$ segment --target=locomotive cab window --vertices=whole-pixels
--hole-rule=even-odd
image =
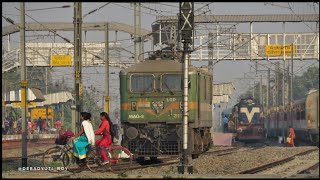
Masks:
[[[180,74],[163,74],[162,76],[161,85],[161,89],[163,92],[178,91],[182,91],[183,87],[182,86],[183,82],[182,75]]]
[[[153,92],[154,88],[154,76],[152,75],[138,74],[135,74],[131,75],[131,92]]]

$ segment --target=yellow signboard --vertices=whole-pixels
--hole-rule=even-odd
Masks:
[[[265,52],[266,56],[283,56],[283,45],[266,45],[265,48]],[[292,45],[285,45],[285,54],[289,56],[290,54],[291,56],[291,49]],[[293,45],[293,54],[297,53],[296,52],[296,45]]]
[[[35,108],[31,110],[31,118],[32,120],[36,119],[40,119],[38,118],[41,117],[41,119],[45,119],[46,117],[46,108]],[[48,108],[48,119],[51,119],[52,121],[53,117],[53,108],[49,107]]]
[[[72,56],[70,55],[52,55],[51,58],[51,65],[54,66],[71,66],[72,64]]]

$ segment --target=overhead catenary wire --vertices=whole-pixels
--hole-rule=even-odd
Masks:
[[[106,3],[98,8],[95,9],[89,12],[82,16],[84,17],[81,18],[85,19],[84,18],[89,15],[94,13],[95,12],[96,12],[100,10],[109,4],[111,3],[109,2],[107,3]]]
[[[68,5],[65,5],[57,7],[41,8],[39,9],[35,9],[25,10],[28,11],[33,11],[46,10],[51,9],[64,8],[69,8],[72,6]]]

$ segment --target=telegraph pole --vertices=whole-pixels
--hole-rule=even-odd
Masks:
[[[193,43],[192,39],[194,26],[194,11],[193,2],[180,2],[179,5],[180,14],[179,15],[179,30],[181,30],[181,37],[183,45],[183,50],[184,66],[183,70],[184,78],[183,107],[183,148],[179,165],[178,166],[178,171],[180,174],[184,174],[185,172],[192,173],[193,169],[192,165],[189,164],[189,159],[188,161],[189,156],[188,147],[188,77],[189,69],[190,54],[192,50],[190,49],[189,45]]]
[[[74,62],[75,82],[75,90],[76,96],[75,100],[76,110],[75,114],[76,128],[75,127],[76,132],[78,132],[80,127],[80,113],[82,109],[82,84],[81,80],[82,56],[82,29],[81,31],[82,23],[82,10],[81,3],[79,2],[75,2],[74,5],[74,48],[75,46],[74,53]]]
[[[26,68],[25,47],[25,3],[21,1],[20,6],[20,53],[21,59],[20,57],[21,63],[21,102],[22,122],[22,167],[27,167],[27,117],[26,119],[27,113],[27,87],[26,72]]]
[[[105,113],[106,111],[109,115],[109,102],[110,98],[109,93],[109,32],[108,23],[106,23],[105,26],[105,94],[106,92],[105,99]]]

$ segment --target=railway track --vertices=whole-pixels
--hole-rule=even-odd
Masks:
[[[55,138],[51,138],[47,139],[36,139],[28,140],[27,144],[28,146],[33,145],[31,146],[41,145],[54,144]],[[22,146],[21,140],[9,140],[11,141],[6,141],[2,142],[2,148],[3,150],[19,148]]]
[[[17,160],[21,160],[21,157],[6,157],[2,158],[2,161],[5,162],[11,162]],[[39,153],[33,154],[28,156],[28,158],[33,158],[41,156],[41,158],[44,154],[44,151],[43,153]]]
[[[134,160],[131,166],[127,171],[131,170],[148,168],[151,167],[158,167],[170,165],[179,163],[180,162],[179,157],[175,156],[171,156],[173,157],[166,157],[158,159],[161,161],[159,163],[149,164],[142,165],[135,161]],[[232,148],[217,150],[209,152],[206,152],[200,155],[211,155],[220,156],[227,155],[238,152],[240,151],[242,147],[232,147]],[[11,157],[7,158],[2,158],[3,162],[7,162],[21,159],[21,157]],[[28,158],[41,157],[42,157],[44,153],[38,153],[36,154],[35,154],[28,156]],[[61,175],[53,177],[53,178],[57,178],[61,179],[70,177],[70,175],[64,175],[60,176]]]
[[[163,161],[161,163],[146,165],[141,165],[137,163],[134,163],[132,167],[128,170],[141,169],[142,169],[150,167],[157,167],[170,165],[175,164],[180,162],[179,157],[173,156],[175,157],[169,157],[161,159],[159,160]],[[203,153],[200,155],[212,155],[212,154],[216,156],[221,156],[231,154],[238,152],[243,147],[234,147],[232,148],[231,148],[219,150],[208,152]],[[165,160],[167,161],[164,161]]]
[[[255,167],[251,169],[246,170],[235,173],[234,175],[237,174],[254,174],[258,172],[263,171],[269,168],[280,165],[293,160],[296,156],[300,156],[305,155],[311,153],[315,151],[318,151],[318,149],[312,149],[294,155],[287,158],[286,158],[276,161],[266,164],[265,164],[261,166]]]
[[[314,170],[319,167],[319,162],[316,163],[308,168],[302,171],[298,172],[298,174],[305,174],[313,170]]]

